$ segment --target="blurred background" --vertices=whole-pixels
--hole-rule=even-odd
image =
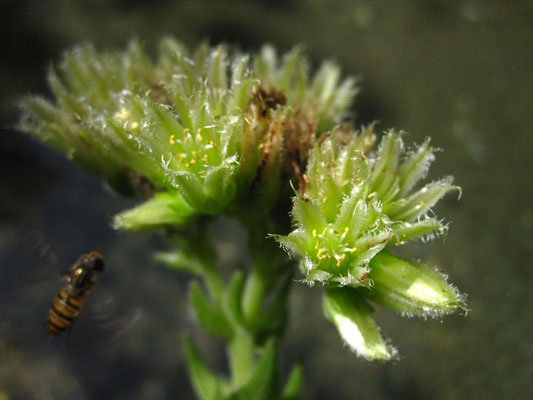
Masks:
[[[393,127],[409,131],[408,142],[420,142],[428,135],[441,150],[429,176],[454,175],[463,192],[460,202],[452,195],[437,206],[436,213],[451,223],[447,238],[408,246],[404,254],[441,268],[468,297],[471,312],[466,316],[452,316],[439,320],[408,319],[377,308],[377,320],[401,353],[401,361],[385,364],[364,362],[343,348],[334,329],[322,316],[319,291],[297,284],[292,297],[290,326],[283,344],[283,370],[297,359],[306,365],[305,399],[533,399],[533,187],[532,127],[533,117],[533,1],[413,0],[399,2],[360,0],[151,1],[121,0],[1,1],[0,114],[0,399],[194,399],[183,362],[182,335],[193,334],[207,359],[222,372],[225,364],[222,344],[197,332],[187,306],[188,277],[155,264],[150,252],[166,248],[160,235],[125,235],[110,229],[111,216],[135,203],[110,193],[98,179],[12,128],[19,118],[16,105],[22,94],[47,94],[46,69],[65,49],[90,40],[100,49],[124,48],[134,36],[153,51],[160,37],[171,34],[191,47],[205,39],[214,44],[225,42],[253,52],[268,42],[284,52],[301,43],[315,64],[328,57],[341,65],[345,74],[360,76],[360,91],[353,108],[357,125],[378,119],[380,131]],[[61,285],[56,277],[84,251],[98,248],[105,254],[108,268],[68,339],[52,341],[45,336],[42,325],[55,292]],[[231,221],[219,221],[217,230],[225,234],[219,245],[229,264],[240,262],[244,235]]]

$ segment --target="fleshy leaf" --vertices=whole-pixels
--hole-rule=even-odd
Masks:
[[[114,217],[114,225],[115,229],[129,230],[134,231],[155,229],[167,225],[179,226],[184,225],[190,221],[196,214],[187,204],[177,193],[170,193],[165,192],[158,193],[152,198],[132,209],[123,212]]]
[[[190,289],[190,297],[192,305],[199,323],[205,331],[213,335],[228,338],[232,337],[233,331],[225,315],[215,305],[211,304],[204,294],[197,281],[192,281]]]
[[[296,400],[301,397],[304,385],[304,372],[303,368],[301,364],[296,364],[292,369],[290,373],[289,377],[283,389],[281,400]]]
[[[395,349],[389,345],[387,341],[383,338],[373,317],[371,308],[355,289],[351,288],[340,288],[336,289],[327,289],[324,294],[323,300],[323,304],[326,315],[336,327],[340,335],[347,345],[359,356],[369,360],[389,360],[395,357],[397,353]]]
[[[277,375],[277,359],[276,355],[277,349],[277,345],[275,340],[271,337],[267,342],[262,351],[262,353],[250,378],[243,388],[238,391],[238,394],[235,398],[242,400],[268,400],[272,399],[276,391]]]
[[[212,372],[201,357],[196,347],[190,338],[185,338],[184,345],[186,352],[186,356],[187,364],[192,383],[195,391],[200,400],[218,400],[222,399],[225,392],[227,391],[228,385],[226,381]]]

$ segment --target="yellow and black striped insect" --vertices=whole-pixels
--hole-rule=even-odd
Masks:
[[[80,312],[81,308],[93,289],[99,277],[104,269],[104,261],[101,253],[96,250],[91,252],[82,254],[73,265],[73,266],[62,274],[68,283],[56,294],[46,322],[46,329],[50,336],[55,337],[59,335],[73,324]]]

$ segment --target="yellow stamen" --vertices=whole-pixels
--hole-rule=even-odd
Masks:
[[[350,253],[352,253],[352,254],[356,252],[357,250],[357,248],[355,247],[351,249]]]
[[[121,108],[121,110],[120,111],[115,113],[114,116],[124,121],[130,118],[131,118],[131,113],[125,108]]]
[[[171,135],[170,138],[170,144],[173,144],[171,145],[175,144],[175,135]]]
[[[313,229],[312,233],[313,237],[316,237],[317,235],[317,230],[315,229]]]

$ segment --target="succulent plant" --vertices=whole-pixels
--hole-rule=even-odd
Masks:
[[[374,123],[357,131],[345,117],[356,91],[354,79],[341,80],[340,68],[327,61],[313,74],[299,47],[279,59],[275,51],[269,45],[253,56],[222,46],[211,48],[204,44],[192,52],[174,39],[162,40],[158,60],[152,61],[136,41],[125,52],[99,53],[88,44],[65,54],[62,62],[50,70],[49,78],[55,101],[31,96],[23,101],[24,116],[20,128],[66,155],[70,159],[103,176],[110,186],[120,193],[140,197],[141,204],[114,217],[114,227],[126,230],[163,229],[177,250],[158,254],[159,260],[205,279],[209,297],[196,282],[191,287],[191,301],[201,326],[208,332],[228,340],[232,380],[211,373],[191,341],[185,342],[190,371],[198,396],[203,399],[246,398],[263,387],[263,398],[295,398],[301,385],[301,369],[296,367],[283,392],[275,388],[275,347],[287,318],[286,303],[295,264],[286,261],[269,234],[299,263],[304,282],[323,285],[325,315],[334,323],[343,339],[362,357],[381,360],[393,358],[397,352],[380,333],[368,300],[407,315],[440,316],[466,307],[463,297],[441,274],[422,264],[398,258],[391,249],[412,239],[427,239],[445,233],[447,225],[432,214],[431,208],[446,194],[457,189],[450,177],[421,185],[435,154],[428,140],[406,151],[403,134],[388,130],[375,150]],[[252,266],[246,277],[238,270],[227,288],[218,270],[216,252],[205,227],[211,218],[223,214],[238,219],[248,231]],[[292,218],[292,232],[287,230]]]

